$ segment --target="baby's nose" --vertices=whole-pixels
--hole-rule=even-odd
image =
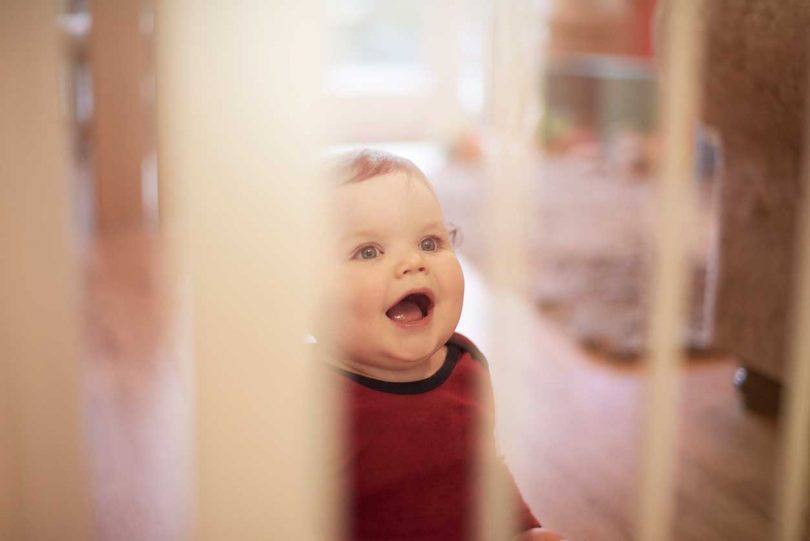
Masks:
[[[418,252],[411,252],[401,261],[397,269],[397,275],[400,276],[417,273],[428,273],[428,267],[425,258]]]

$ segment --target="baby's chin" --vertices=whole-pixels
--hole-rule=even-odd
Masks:
[[[350,356],[355,362],[385,370],[397,371],[414,367],[429,360],[441,346],[438,348],[424,348],[417,350],[381,350],[377,352],[364,352]]]
[[[381,379],[397,380],[414,373],[419,374],[426,370],[430,370],[437,354],[444,346],[444,342],[436,344],[427,344],[388,348],[370,349],[344,349],[348,363],[357,371]]]

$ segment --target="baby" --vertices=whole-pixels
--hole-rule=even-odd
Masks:
[[[476,490],[472,475],[476,464],[479,423],[486,427],[487,445],[493,445],[491,402],[478,391],[489,388],[486,360],[469,340],[454,332],[461,313],[465,281],[439,203],[425,175],[410,161],[382,152],[365,150],[342,157],[336,170],[339,184],[334,193],[337,214],[340,267],[338,272],[335,370],[347,400],[348,431],[346,473],[350,493],[349,530],[351,540],[459,541],[474,538]],[[526,505],[503,464],[499,462],[512,486],[518,526],[513,535],[515,540],[559,541],[561,536],[542,528]]]

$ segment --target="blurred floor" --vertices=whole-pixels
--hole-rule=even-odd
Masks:
[[[563,532],[573,540],[630,540],[634,538],[635,491],[638,483],[641,431],[644,415],[644,364],[617,364],[592,357],[561,337],[557,328],[537,317],[532,324],[536,357],[524,376],[536,389],[531,406],[530,425],[525,426],[524,439],[525,450],[511,461],[529,502],[546,523]],[[737,366],[732,358],[689,360],[680,372],[679,439],[676,475],[676,517],[673,540],[752,540],[770,537],[778,427],[774,421],[745,412],[731,379]]]
[[[517,351],[518,358],[489,359],[497,400],[516,390],[506,388],[505,362],[519,366],[520,375],[510,383],[528,398],[517,411],[520,440],[516,449],[503,449],[526,498],[543,523],[566,534],[572,541],[633,540],[636,491],[644,404],[644,360],[634,363],[616,362],[595,356],[573,343],[560,326],[538,315],[537,307],[528,300],[513,300],[516,319],[525,320],[526,341]],[[747,412],[732,382],[738,363],[729,356],[690,358],[680,372],[680,418],[677,472],[676,518],[673,540],[756,540],[770,535],[778,436],[776,421]],[[492,293],[474,267],[463,259],[466,280],[465,309],[459,329],[475,339],[484,351],[491,350],[486,324],[487,307],[492,305]]]
[[[178,359],[165,335],[165,290],[159,241],[146,233],[133,231],[97,240],[90,251],[86,267],[87,421],[100,540],[180,540],[186,524],[185,506],[186,466],[183,459],[190,428],[186,422],[189,402]],[[524,352],[531,359],[523,379],[537,390],[529,396],[523,451],[509,459],[528,501],[547,525],[565,533],[573,541],[598,540],[619,541],[632,539],[643,371],[640,364],[618,365],[601,361],[579,350],[551,324],[539,317],[528,302],[523,306],[531,333]],[[745,412],[731,383],[735,365],[732,358],[691,361],[681,372],[682,387],[676,540],[751,540],[769,537],[777,431],[775,422]],[[473,269],[467,265],[468,295],[462,329],[473,335],[481,328],[482,310],[488,291]]]

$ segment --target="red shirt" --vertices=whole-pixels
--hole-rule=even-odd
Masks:
[[[343,371],[350,429],[347,445],[349,453],[347,472],[350,494],[349,527],[350,539],[358,541],[460,541],[471,539],[470,532],[475,523],[476,493],[473,481],[478,451],[476,447],[478,426],[486,427],[489,442],[494,446],[488,372],[483,358],[474,358],[464,346],[463,337],[456,335],[448,345],[448,354],[441,368],[429,378],[414,382],[386,382]],[[516,502],[520,532],[540,525],[521,497],[510,475]]]

